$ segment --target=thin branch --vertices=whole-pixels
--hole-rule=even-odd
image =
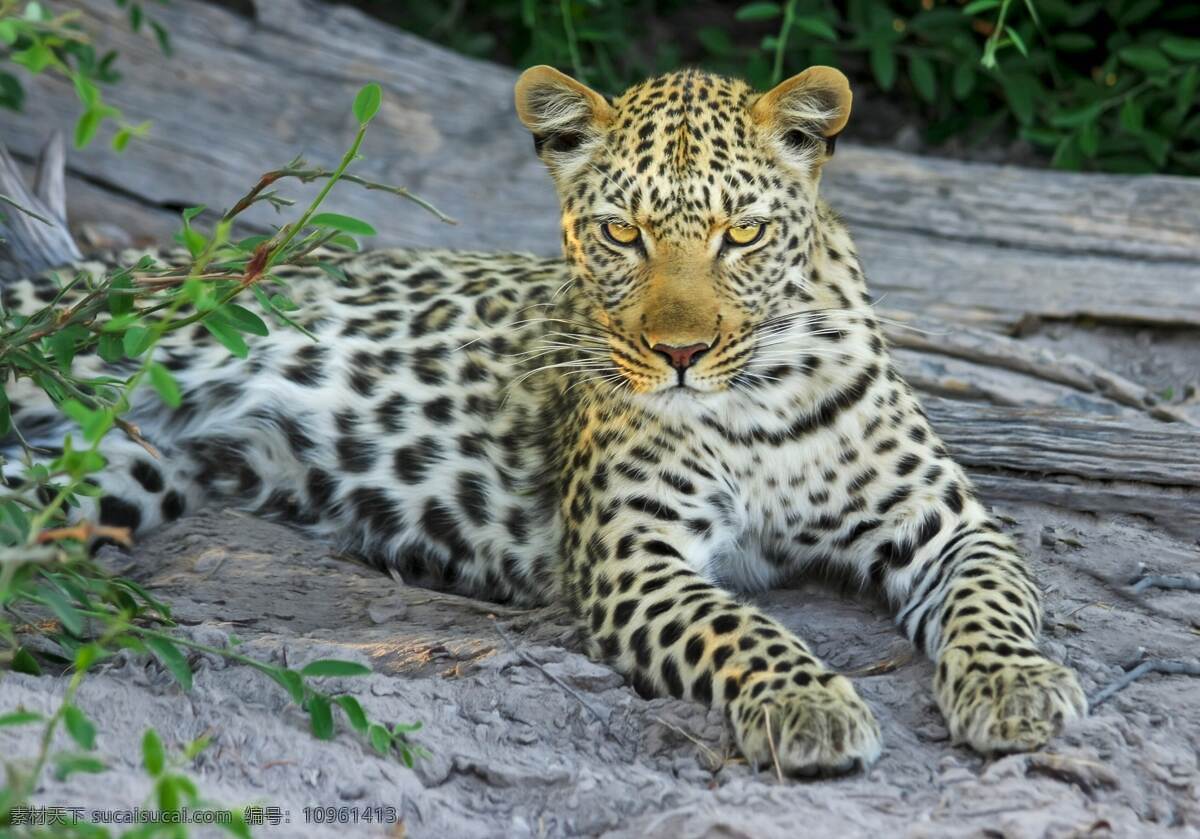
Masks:
[[[1143,677],[1152,673],[1167,675],[1186,675],[1200,677],[1200,662],[1156,659],[1140,663],[1089,698],[1089,707],[1093,710],[1118,692]]]

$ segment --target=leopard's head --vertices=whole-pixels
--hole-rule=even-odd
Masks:
[[[816,216],[819,174],[849,116],[852,95],[845,75],[830,67],[812,67],[762,94],[742,82],[692,70],[671,73],[636,85],[612,100],[552,68],[541,65],[525,71],[516,84],[517,115],[533,135],[537,152],[552,174],[561,201],[564,250],[579,295],[589,303],[592,347],[604,346],[619,377],[636,393],[654,393],[682,386],[694,392],[724,391],[735,383],[749,358],[777,332],[780,320],[803,308],[806,264]]]

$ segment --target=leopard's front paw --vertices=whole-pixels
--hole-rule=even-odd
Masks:
[[[755,766],[771,766],[776,756],[781,770],[789,775],[808,776],[823,774],[839,774],[869,766],[878,758],[881,748],[880,730],[871,712],[845,677],[824,672],[811,675],[806,684],[800,685],[794,678],[777,687],[768,678],[744,685],[741,694],[730,703],[729,711],[736,738],[743,755]]]
[[[1019,657],[1002,657],[992,653],[971,655],[965,652],[951,650],[943,656],[935,686],[939,703],[955,742],[964,743],[980,753],[1006,753],[1036,749],[1045,743],[1067,723],[1088,713],[1086,697],[1073,671],[1041,656]]]

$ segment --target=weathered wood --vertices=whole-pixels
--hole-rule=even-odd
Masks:
[[[26,184],[21,169],[0,141],[0,194],[9,200],[0,203],[4,215],[0,220],[0,279],[24,275],[79,259],[81,254],[67,227],[65,214],[64,169],[65,159],[62,134],[55,133],[40,152],[32,189]]]
[[[262,172],[285,164],[299,153],[314,163],[332,165],[340,158],[355,131],[350,105],[360,85],[376,79],[384,87],[384,101],[365,142],[355,171],[367,178],[412,187],[461,223],[449,226],[394,197],[346,187],[334,191],[328,208],[371,219],[381,233],[373,245],[440,245],[458,248],[556,251],[558,244],[556,199],[527,134],[512,114],[512,71],[462,57],[370,19],[352,9],[302,0],[258,0],[253,21],[213,5],[195,2],[172,3],[153,12],[172,33],[175,55],[165,58],[151,39],[131,34],[124,13],[111,2],[83,2],[83,25],[103,44],[120,52],[123,81],[104,92],[132,121],[153,120],[151,135],[118,156],[102,140],[70,156],[71,171],[153,208],[194,206],[227,207],[248,189]],[[24,111],[2,121],[0,139],[29,160],[34,154],[32,139],[53,125],[69,126],[79,110],[72,86],[48,75],[32,80]],[[264,205],[245,216],[255,229],[266,230],[280,219]],[[289,196],[312,195],[311,191],[282,185]],[[73,211],[76,222],[90,220]]]
[[[1041,250],[1033,248],[951,240],[922,232],[889,230],[851,219],[850,225],[874,293],[889,307],[928,312],[947,319],[1010,331],[1026,319],[1063,320],[1081,319],[1122,324],[1196,328],[1200,323],[1200,261],[1155,261]],[[846,200],[856,197],[830,187],[825,190],[832,205],[841,212]],[[1022,195],[1015,195],[1011,214],[1020,216]],[[1200,205],[1200,182],[1193,201]]]
[[[848,147],[844,154],[841,145],[825,180],[843,215],[853,222],[874,229],[916,233],[931,238],[1084,256],[1097,255],[1158,262],[1177,260],[1200,268],[1200,186],[1195,179],[1171,176],[1130,176],[1039,171],[1020,167],[916,156],[888,150]]]
[[[884,329],[892,346],[916,352],[899,354],[908,379],[916,385],[918,380],[928,383],[928,389],[944,389],[948,395],[958,388],[952,371],[948,377],[946,367],[965,369],[969,374],[966,380],[977,389],[966,398],[981,398],[999,405],[1055,405],[1080,413],[1112,413],[1096,403],[1101,400],[1132,408],[1164,421],[1194,422],[1177,408],[1163,405],[1144,387],[1085,358],[1024,343],[1013,338],[924,315],[884,309]],[[999,377],[1004,389],[987,390],[987,380]],[[1080,394],[1096,395],[1085,407],[1078,400]],[[950,358],[966,364],[953,364]],[[1018,375],[1005,375],[1004,370]]]
[[[1181,423],[1164,424],[1135,417],[1108,418],[1066,414],[1061,412],[985,406],[936,398],[925,400],[926,409],[934,426],[958,461],[970,471],[985,498],[1043,502],[1085,512],[1147,515],[1165,529],[1187,536],[1200,530],[1200,430]]]

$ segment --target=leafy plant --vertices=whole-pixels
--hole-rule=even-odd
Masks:
[[[60,778],[75,772],[104,772],[105,762],[95,751],[96,725],[74,701],[87,670],[122,650],[154,656],[186,692],[192,685],[189,651],[213,654],[255,669],[277,682],[308,715],[314,736],[326,740],[334,735],[334,709],[339,707],[349,727],[382,754],[395,754],[409,766],[423,753],[408,737],[420,726],[372,722],[353,695],[328,693],[316,686],[321,678],[363,675],[370,669],[353,661],[319,660],[297,670],[261,662],[231,647],[213,647],[176,634],[169,607],[132,580],[110,576],[87,556],[87,543],[97,536],[128,542],[128,531],[67,518],[82,497],[99,494],[93,478],[106,467],[99,446],[108,433],[120,433],[156,452],[124,418],[136,390],[148,386],[171,408],[180,405],[181,392],[169,369],[154,359],[154,346],[168,332],[199,323],[235,356],[246,357],[250,348],[245,335],[268,335],[271,326],[237,300],[250,293],[279,326],[299,328],[287,316],[295,307],[276,271],[286,265],[321,265],[324,247],[358,248],[354,236],[375,233],[369,224],[353,217],[317,211],[335,184],[344,180],[398,194],[436,213],[430,204],[400,188],[371,182],[346,173],[382,100],[378,84],[360,90],[353,107],[359,127],[348,150],[334,170],[308,167],[301,159],[267,174],[205,233],[196,224],[203,207],[184,210],[178,238],[190,255],[182,264],[145,257],[136,264],[96,277],[82,272],[63,284],[56,297],[31,316],[0,310],[0,380],[31,379],[79,428],[49,460],[28,446],[12,422],[7,396],[0,397],[0,435],[12,433],[25,449],[24,477],[0,488],[0,669],[39,675],[47,666],[73,671],[61,705],[49,718],[20,709],[0,716],[0,726],[41,725],[40,748],[31,766],[6,765],[10,783],[0,791],[0,827],[11,823],[15,809],[25,805],[49,763]],[[292,204],[272,188],[282,180],[325,181],[320,192],[296,219],[271,235],[234,240],[230,234],[237,216],[260,201],[282,208]],[[199,800],[194,786],[183,775],[165,774],[157,733],[146,733],[147,768],[155,779],[159,809],[176,809]],[[87,376],[71,364],[79,354],[93,351],[110,364],[103,375]],[[78,748],[70,752],[51,752],[56,730],[65,729]]]
[[[715,2],[685,3],[680,0],[467,0],[458,4],[408,3],[386,10],[364,4],[411,30],[468,53],[520,65],[555,64],[612,93],[648,75],[693,62],[725,74],[742,76],[761,89],[811,64],[832,64],[845,70],[859,87],[899,101],[905,112],[920,116],[926,140],[936,146],[955,136],[976,144],[1021,137],[1043,150],[1056,168],[1200,174],[1200,5],[1156,0],[764,0],[729,7]]]
[[[81,112],[75,124],[74,143],[78,149],[90,145],[104,121],[113,120],[118,125],[111,141],[113,150],[123,151],[132,138],[143,136],[150,128],[149,122],[132,124],[126,121],[121,111],[104,100],[100,85],[116,82],[120,78],[114,66],[118,56],[113,50],[98,55],[89,35],[78,23],[82,13],[77,9],[60,12],[53,11],[48,0],[29,0],[23,4],[15,0],[0,0],[0,67],[6,61],[18,66],[31,76],[56,71],[71,81],[81,105]],[[169,54],[171,50],[169,34],[161,24],[147,16],[141,3],[130,0],[116,0],[117,4],[127,10],[130,27],[136,32],[145,24],[151,29],[163,52]],[[21,110],[25,99],[25,89],[16,73],[0,68],[0,109]]]

